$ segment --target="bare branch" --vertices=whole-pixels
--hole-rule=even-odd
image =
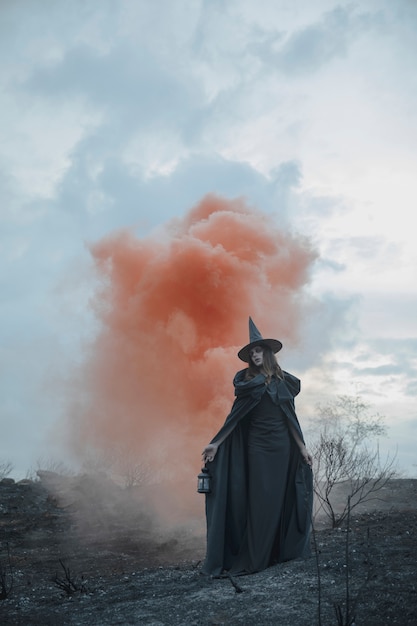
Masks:
[[[14,468],[13,464],[9,461],[2,461],[4,462],[0,462],[0,480],[7,477],[11,472]]]
[[[78,592],[82,593],[87,591],[83,580],[80,582],[78,582],[77,578],[72,575],[70,569],[64,563],[60,558],[59,561],[64,572],[64,577],[58,577],[57,572],[52,579],[56,586],[65,592],[68,596]]]
[[[11,562],[10,552],[10,548],[8,542],[6,543],[7,557],[7,562],[5,566],[1,560],[0,562],[0,600],[6,599],[10,596],[13,586],[13,574]]]
[[[369,412],[369,406],[358,397],[339,396],[335,401],[324,406],[317,406],[320,413],[317,422],[320,426],[318,437],[311,447],[315,461],[314,490],[318,506],[316,512],[322,511],[330,520],[333,527],[339,526],[348,514],[349,508],[353,509],[360,504],[374,499],[376,493],[385,486],[388,481],[396,475],[395,458],[388,457],[382,462],[378,446],[372,447],[369,442],[374,438],[384,433],[383,417]],[[346,501],[341,510],[336,510],[334,495],[336,485],[349,484],[349,505]]]

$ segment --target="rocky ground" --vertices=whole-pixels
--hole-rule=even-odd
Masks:
[[[8,480],[0,481],[0,624],[5,625],[121,625],[172,626],[268,625],[293,626],[347,624],[345,617],[347,594],[356,626],[417,625],[417,480],[395,479],[379,494],[381,498],[352,513],[349,533],[346,526],[333,530],[318,522],[315,534],[317,551],[312,538],[313,555],[310,559],[285,563],[251,576],[234,579],[210,579],[200,575],[200,566],[204,553],[204,536],[184,527],[169,533],[156,529],[152,520],[137,505],[135,516],[123,514],[129,494],[119,488],[113,488],[112,507],[102,501],[100,489],[86,489],[87,479],[72,479],[71,485],[61,489],[44,478],[38,482],[24,481],[17,483]],[[87,518],[78,514],[87,508],[95,514]],[[340,608],[342,622],[336,619]],[[348,595],[346,589],[347,573],[349,582]]]

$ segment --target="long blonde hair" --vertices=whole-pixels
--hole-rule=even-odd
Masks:
[[[273,376],[275,376],[280,379],[283,379],[283,373],[272,350],[265,344],[259,343],[259,345],[263,351],[263,363],[261,367],[257,367],[253,362],[251,356],[248,364],[248,368],[245,375],[245,380],[250,380],[260,373],[265,374],[268,383],[270,382]]]

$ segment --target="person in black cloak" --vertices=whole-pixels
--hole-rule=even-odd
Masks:
[[[207,550],[201,573],[216,577],[227,575],[243,575],[263,570],[273,564],[309,555],[313,492],[312,471],[312,458],[306,448],[294,406],[294,398],[300,391],[300,380],[281,369],[274,355],[282,348],[282,343],[275,339],[264,339],[250,317],[249,332],[250,342],[239,351],[238,357],[249,365],[234,376],[235,400],[223,426],[202,453],[203,460],[211,475],[211,492],[206,494]]]

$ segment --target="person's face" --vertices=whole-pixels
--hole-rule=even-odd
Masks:
[[[257,367],[261,367],[263,363],[264,357],[263,352],[263,348],[260,346],[254,346],[254,347],[250,349],[249,354],[252,361]]]

